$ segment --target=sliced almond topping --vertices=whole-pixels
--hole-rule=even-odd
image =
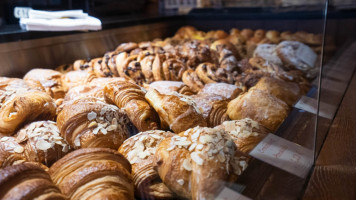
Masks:
[[[88,120],[92,120],[96,118],[97,116],[97,114],[95,112],[91,111],[91,112],[87,114],[87,116]]]
[[[111,125],[107,127],[107,131],[112,131],[117,129],[117,125]]]
[[[184,159],[183,164],[184,169],[188,171],[191,171],[192,169],[192,167],[190,159]]]
[[[14,148],[14,152],[17,153],[23,153],[24,149],[22,146],[17,146],[19,147]]]
[[[196,163],[199,165],[202,165],[203,164],[203,160],[199,155],[197,152],[193,152],[192,154],[191,152],[191,159]]]
[[[138,154],[139,158],[144,159],[149,155],[145,152],[141,152],[139,153]]]
[[[178,181],[177,179],[177,183],[182,186],[183,184],[184,186],[184,180],[183,179],[179,179]]]
[[[196,148],[196,149],[200,150],[203,149],[204,145],[202,144],[198,144]]]
[[[177,146],[173,145],[171,146],[166,150],[169,151],[173,150],[173,149]]]
[[[100,128],[100,130],[105,136],[107,134],[107,130],[104,128]]]
[[[223,153],[221,155],[221,152],[218,154],[217,155],[218,160],[222,163],[225,162],[226,158],[225,160],[225,157]]]
[[[151,137],[159,140],[161,139],[161,136],[154,134],[150,134]]]
[[[6,141],[10,138],[8,137],[2,137],[0,140],[2,141]]]
[[[240,161],[239,164],[242,168],[242,172],[243,171],[247,168],[248,165],[246,161]]]
[[[190,145],[189,149],[188,149],[190,152],[194,150],[197,145],[197,143],[192,143],[194,144]]]
[[[177,141],[176,140],[175,145],[180,146],[188,146],[192,143],[189,141]]]
[[[200,134],[200,131],[199,130],[197,131],[193,134],[191,135],[191,139],[194,140],[198,138]]]
[[[41,150],[45,151],[50,148],[52,147],[52,145],[44,140],[40,140],[36,142],[36,147]]]

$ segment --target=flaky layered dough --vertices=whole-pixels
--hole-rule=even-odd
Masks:
[[[0,111],[0,132],[6,135],[10,135],[14,133],[18,128],[25,123],[30,122],[34,120],[51,120],[55,118],[56,112],[56,105],[51,97],[45,93],[39,91],[33,90],[20,93],[14,95],[1,106]]]
[[[128,127],[130,123],[126,114],[114,105],[107,104],[96,98],[81,98],[70,104],[65,105],[62,111],[58,114],[57,123],[59,129],[62,137],[70,144],[70,146],[76,149],[80,148],[97,147],[103,147],[116,149],[121,145],[123,141],[129,137],[129,131]]]
[[[261,124],[274,133],[287,116],[289,110],[288,105],[281,100],[265,91],[259,90],[260,89],[251,88],[248,92],[241,95],[235,99],[229,102],[227,112],[231,120],[237,120],[247,118],[254,120]]]
[[[7,167],[1,170],[0,171],[0,199],[5,200],[12,200],[16,199],[27,200],[31,200],[35,199],[40,200],[65,200],[67,199],[53,183],[49,175],[43,169],[36,165],[29,163],[23,163],[16,165]]]
[[[71,71],[67,73],[66,73],[63,78],[63,85],[64,85],[66,90],[68,90],[76,86],[80,85],[84,85],[88,83],[97,77],[94,72],[90,71]]]
[[[169,95],[160,94],[158,91],[153,89],[148,91],[145,96],[147,100],[157,112],[159,115],[162,123],[168,125],[170,129],[177,133],[181,132],[193,127],[198,126],[208,126],[202,115],[200,111],[197,107],[194,102],[190,100],[183,95],[176,93]]]
[[[145,98],[145,93],[144,89],[137,85],[129,82],[117,81],[118,82],[113,82],[106,85],[104,89],[104,93],[106,101],[114,104],[125,111],[132,122],[136,127],[140,131],[153,130],[159,128],[159,119],[157,113],[148,103]]]
[[[9,137],[5,136],[0,139],[0,169],[9,166],[20,163],[25,162],[26,160],[24,153],[24,149],[22,145],[21,145],[17,142],[15,137]]]
[[[159,144],[164,138],[171,137],[175,135],[172,133],[163,131],[156,130],[150,131],[142,132],[126,140],[123,144],[119,149],[119,152],[123,154],[128,160],[131,164],[132,168],[132,175],[136,190],[136,195],[142,199],[171,199],[174,197],[174,193],[165,185],[159,177],[157,172],[153,169],[153,165],[154,155]]]
[[[85,148],[70,153],[52,165],[49,172],[54,183],[59,187],[62,192],[72,200],[89,200],[100,199],[115,200],[119,199],[126,200],[134,200],[134,188],[130,172],[131,172],[131,168],[130,163],[126,160],[124,156],[117,152],[117,151],[105,148]]]
[[[177,92],[181,94],[188,95],[193,95],[194,93],[189,87],[182,82],[178,81],[155,81],[149,85],[148,89],[155,89],[162,94],[170,94],[174,92]]]
[[[204,94],[221,96],[227,99],[234,99],[243,91],[240,87],[233,85],[225,83],[209,83],[211,84],[206,84],[203,89],[198,93],[200,94]]]
[[[247,118],[239,120],[225,121],[222,125],[218,127],[223,129],[231,136],[235,143],[238,149],[242,152],[247,154],[266,136],[269,132],[269,130],[255,121],[248,118]]]
[[[231,137],[224,131],[219,129],[195,127],[179,134],[179,135],[164,139],[158,146],[155,156],[155,167],[160,177],[167,186],[174,192],[181,197],[189,199],[213,199],[218,194],[220,189],[224,186],[224,182],[232,181],[236,180],[237,176],[247,167],[246,157],[242,156],[237,156],[236,151],[236,147]]]
[[[65,94],[66,91],[63,85],[62,81],[62,77],[63,75],[59,72],[54,70],[46,69],[33,69],[26,73],[26,74],[23,79],[26,81],[32,80],[33,81],[39,81],[41,84],[45,89],[47,94],[48,94],[55,99],[63,98]]]
[[[191,69],[188,69],[183,73],[182,80],[186,85],[188,85],[191,90],[195,93],[197,93],[204,87],[204,83],[199,77],[195,71]]]

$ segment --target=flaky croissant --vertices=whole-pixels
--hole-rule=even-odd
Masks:
[[[194,93],[189,87],[182,82],[178,81],[154,81],[156,82],[152,82],[147,88],[148,89],[156,89],[159,93],[164,94],[170,94],[174,92],[177,92],[184,95],[193,95]]]
[[[225,182],[234,181],[247,167],[246,157],[242,156],[237,156],[236,151],[236,147],[231,137],[224,131],[219,129],[195,127],[179,134],[179,135],[164,139],[158,146],[155,156],[155,167],[164,184],[168,186],[171,190],[181,197],[189,199],[213,199],[217,194]]]
[[[125,111],[132,122],[136,127],[139,131],[143,131],[157,129],[159,126],[159,119],[157,113],[148,103],[145,98],[145,93],[144,89],[137,85],[129,82],[117,81],[116,82],[112,82],[106,85],[104,89],[104,93],[106,101],[114,104]]]
[[[159,115],[162,123],[168,125],[170,129],[177,133],[181,132],[193,127],[198,126],[208,126],[202,115],[199,109],[194,102],[189,99],[185,96],[178,93],[174,93],[170,95],[161,94],[156,90],[153,89],[148,91],[145,96],[147,100],[157,112]]]
[[[242,152],[247,154],[266,136],[269,132],[269,130],[255,121],[248,118],[247,118],[239,120],[225,121],[222,125],[218,127],[223,129],[231,136],[235,143],[238,149]]]
[[[153,163],[154,155],[159,144],[164,138],[174,136],[174,134],[170,132],[167,132],[156,130],[152,131],[142,132],[126,140],[123,144],[119,149],[119,152],[125,156],[131,164],[132,168],[132,175],[133,179],[136,189],[136,195],[142,199],[171,199],[174,195],[162,182],[157,173],[153,168]]]
[[[88,200],[101,199],[116,200],[114,199],[130,200],[134,200],[134,188],[130,172],[131,172],[131,167],[129,162],[119,152],[106,148],[83,148],[70,153],[52,165],[49,172],[54,183],[59,187],[63,194],[64,194],[72,200],[77,200],[81,199]]]
[[[65,94],[66,91],[63,85],[62,80],[62,74],[59,72],[54,70],[46,69],[32,69],[24,76],[24,80],[26,81],[30,80],[39,81],[41,84],[45,89],[47,94],[48,94],[55,99],[63,98]]]
[[[36,119],[39,120],[51,120],[55,118],[56,112],[56,105],[53,99],[48,95],[46,93],[35,90],[32,90],[21,93],[15,94],[1,106],[0,111],[0,132],[6,135],[10,135],[22,125],[26,123],[30,122]]]
[[[73,87],[80,85],[86,84],[96,78],[96,76],[94,72],[90,71],[71,71],[67,73],[66,73],[63,78],[63,83],[66,89],[67,90],[68,90]]]
[[[129,127],[130,123],[126,114],[118,108],[116,106],[105,103],[99,99],[95,98],[82,98],[77,100],[76,100],[71,103],[64,106],[62,111],[58,114],[57,123],[59,129],[62,137],[70,144],[70,146],[76,149],[80,148],[95,147],[103,147],[117,149],[129,135]]]
[[[27,200],[66,200],[67,198],[60,191],[55,185],[52,181],[48,173],[38,166],[30,163],[23,163],[16,165],[7,167],[1,170],[0,171],[0,199],[5,200],[12,200],[16,199]]]

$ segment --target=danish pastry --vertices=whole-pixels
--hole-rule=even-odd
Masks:
[[[198,93],[204,86],[204,82],[202,81],[194,70],[190,69],[188,69],[183,73],[182,80],[194,93]]]
[[[149,86],[148,89],[154,89],[158,91],[159,93],[164,94],[170,94],[174,92],[177,92],[184,95],[193,95],[194,93],[189,87],[182,82],[178,81],[154,81],[156,82],[152,82]]]
[[[208,94],[221,96],[227,99],[231,100],[236,98],[243,90],[239,87],[231,84],[223,83],[208,83],[210,84],[206,84],[203,89],[198,93],[201,94]]]

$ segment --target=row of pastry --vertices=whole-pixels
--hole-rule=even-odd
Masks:
[[[284,120],[295,101],[309,89],[308,72],[314,67],[300,62],[309,69],[303,71],[298,65],[289,64],[277,53],[271,53],[270,48],[261,48],[250,57],[246,54],[249,39],[245,37],[247,30],[232,30],[230,34],[219,31],[205,33],[189,27],[183,27],[171,38],[149,42],[120,44],[114,51],[106,53],[102,58],[75,61],[73,65],[61,66],[56,70],[44,69],[33,69],[21,79],[0,77],[0,169],[0,198],[7,199],[21,196],[28,199],[132,199],[136,196],[145,199],[169,199],[173,198],[212,199],[226,182],[234,182],[248,166],[249,153],[268,132],[274,132]],[[266,41],[277,51],[282,48],[280,43],[268,39],[270,31],[262,34]],[[290,53],[295,51],[295,41],[285,41],[283,45],[290,43],[288,58],[294,60],[298,57]],[[261,31],[252,32],[251,41],[261,36]],[[275,62],[276,57],[280,59],[281,63]]]

